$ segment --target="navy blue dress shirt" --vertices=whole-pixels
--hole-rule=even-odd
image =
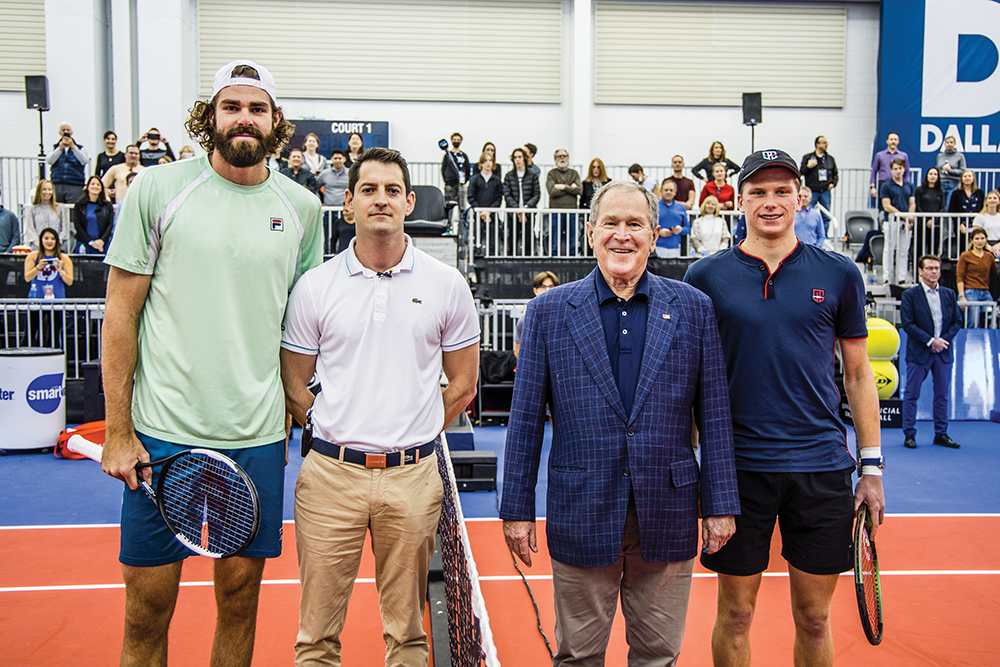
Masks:
[[[617,296],[607,283],[599,270],[596,277],[600,316],[612,371],[626,414],[631,415],[644,351],[648,310],[649,285],[648,272],[643,272],[632,298],[627,301]]]

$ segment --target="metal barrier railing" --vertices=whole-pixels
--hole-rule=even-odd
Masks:
[[[970,233],[975,215],[946,213],[918,214],[908,215],[892,214],[882,224],[885,241],[882,259],[884,274],[890,283],[900,284],[917,282],[916,262],[922,255],[933,254],[948,262],[957,262],[962,252],[969,249]]]
[[[986,328],[997,328],[1000,323],[1000,310],[997,303],[988,301],[970,302],[959,301],[959,306],[963,313],[963,327],[968,327],[970,316],[978,318],[983,314]],[[897,326],[901,325],[900,307],[901,301],[897,299],[882,297],[875,297],[869,308],[869,315],[884,319]]]
[[[472,208],[467,212],[468,238],[473,249],[478,248],[489,258],[585,257],[593,257],[593,252],[586,241],[585,229],[591,211],[585,209],[538,209]]]
[[[491,300],[486,306],[477,300],[477,306],[480,317],[481,329],[481,349],[490,350],[513,350],[513,337],[516,324],[524,315],[527,299]]]
[[[22,206],[30,203],[33,197],[35,185],[38,181],[38,158],[0,157],[0,186],[2,186],[2,198],[0,202],[6,208],[19,214]]]
[[[546,209],[472,208],[467,211],[466,218],[471,257],[474,252],[488,259],[541,258],[547,257],[564,258],[593,258],[594,254],[587,241],[586,225],[590,217],[590,209]],[[737,211],[724,211],[719,214],[728,219],[730,229],[733,230],[741,213]],[[696,208],[688,212],[689,219],[692,223],[700,214]],[[694,256],[694,249],[688,244],[688,256]]]
[[[966,214],[938,214],[890,215],[882,224],[884,243],[882,256],[874,259],[876,263],[881,262],[883,271],[882,278],[884,282],[900,285],[916,284],[919,280],[917,264],[920,257],[929,254],[939,256],[943,262],[957,263],[962,252],[969,249],[970,233],[974,216]],[[966,314],[966,319],[974,313],[977,318],[984,312],[987,327],[996,328],[998,324],[997,302],[988,301],[980,302],[959,301],[959,305]]]
[[[99,360],[101,354],[101,332],[104,314],[104,299],[35,300],[19,299],[0,299],[0,322],[3,348],[36,347],[64,350],[67,360],[67,379],[82,379],[81,363]]]

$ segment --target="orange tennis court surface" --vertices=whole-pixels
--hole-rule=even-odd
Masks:
[[[842,577],[832,608],[837,665],[919,666],[1000,665],[1000,516],[889,516],[877,537],[885,603],[885,638],[879,647],[870,647],[861,631],[851,576]],[[117,665],[122,629],[124,592],[117,560],[118,526],[0,528],[0,666]],[[533,608],[503,542],[500,522],[495,519],[470,519],[468,527],[501,665],[526,667],[551,664],[535,623]],[[261,597],[254,666],[291,665],[297,619],[298,588],[292,525],[286,523],[284,555],[267,563]],[[207,665],[214,623],[210,560],[196,556],[188,560],[171,633],[170,665]],[[764,579],[753,629],[754,665],[790,665],[793,635],[787,584],[776,536],[769,573]],[[382,665],[383,647],[371,558],[367,546],[343,636],[345,665]],[[716,580],[713,576],[696,567],[681,661],[681,665],[710,665],[710,635],[715,613]],[[541,611],[542,625],[554,643],[551,574],[541,529],[540,553],[533,568],[524,568]],[[606,664],[624,666],[626,651],[623,621],[618,613]]]

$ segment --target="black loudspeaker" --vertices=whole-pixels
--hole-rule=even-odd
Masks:
[[[743,93],[742,98],[743,120],[743,124],[748,125],[756,125],[762,123],[762,108],[761,93]]]
[[[37,109],[41,111],[47,111],[50,109],[49,102],[49,94],[48,81],[46,76],[25,76],[26,105],[28,109]]]

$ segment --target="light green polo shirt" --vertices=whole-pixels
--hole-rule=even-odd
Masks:
[[[281,325],[288,295],[297,279],[306,271],[322,263],[322,230],[319,198],[290,179],[270,171],[265,183],[251,187],[237,185],[219,176],[210,166],[207,156],[144,169],[133,181],[121,206],[106,262],[125,271],[152,276],[148,295],[141,314],[132,412],[135,428],[144,434],[176,443],[219,448],[241,448],[272,443],[284,438],[284,401],[279,372]],[[104,356],[116,351],[103,349]]]

